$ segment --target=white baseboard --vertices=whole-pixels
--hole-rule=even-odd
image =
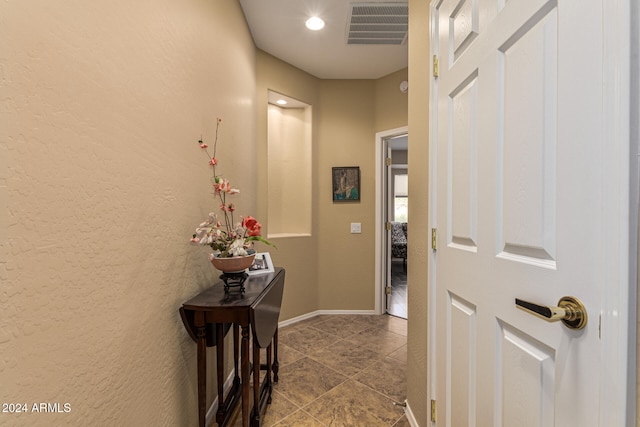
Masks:
[[[419,427],[419,425],[412,412],[409,403],[405,400],[406,405],[405,410],[405,416],[406,414],[408,420],[411,427]]]
[[[206,419],[206,425],[214,425],[215,421],[215,416],[217,412],[218,408],[218,398],[217,395],[212,403],[206,414],[205,421]],[[223,387],[225,397],[233,385],[234,371],[232,370],[226,380]]]
[[[279,323],[279,327],[283,327],[308,319],[321,315],[355,314],[356,315],[373,315],[378,314],[373,310],[317,310],[312,312],[283,321]]]

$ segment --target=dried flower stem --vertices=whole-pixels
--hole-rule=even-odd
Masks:
[[[209,219],[198,226],[191,240],[194,243],[205,244],[210,246],[224,257],[246,255],[252,242],[258,241],[274,246],[260,235],[261,225],[256,219],[249,216],[241,218],[241,222],[234,224],[234,216],[235,206],[226,202],[227,194],[232,195],[239,193],[238,189],[232,188],[229,181],[217,175],[217,168],[218,160],[216,156],[219,128],[222,119],[218,118],[216,124],[215,139],[213,145],[213,157],[208,150],[208,145],[203,142],[202,135],[198,142],[208,159],[209,164],[212,168],[212,174],[211,183],[214,190],[214,197],[220,201],[220,209],[224,214],[224,227],[213,212],[209,214]]]

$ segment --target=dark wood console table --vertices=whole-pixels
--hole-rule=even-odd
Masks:
[[[253,360],[253,393],[254,403],[251,413],[251,427],[260,427],[260,415],[265,404],[271,401],[272,384],[271,374],[273,370],[273,381],[278,382],[277,338],[278,322],[284,286],[285,269],[276,268],[273,273],[249,276],[244,285],[245,289],[244,293],[231,291],[225,294],[224,285],[221,281],[183,304],[180,311],[183,322],[189,334],[197,344],[198,399],[199,423],[200,427],[205,427],[206,409],[206,347],[216,346],[218,406],[216,421],[219,426],[225,426],[240,399],[242,403],[242,415],[243,427],[249,427],[250,368],[249,349],[250,330],[252,334]],[[223,395],[224,375],[224,336],[233,328],[234,347],[234,379],[232,387],[225,399]],[[260,365],[260,348],[267,348],[266,364]],[[260,373],[261,367],[267,371],[264,381],[260,385]],[[238,339],[239,328],[241,331],[241,353],[239,358]],[[238,360],[242,365],[238,376]],[[271,357],[272,347],[274,353],[272,362]]]

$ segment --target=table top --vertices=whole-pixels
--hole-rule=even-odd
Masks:
[[[183,308],[187,310],[200,311],[208,311],[223,308],[235,308],[250,307],[262,294],[271,283],[281,279],[284,275],[284,268],[276,267],[272,273],[266,273],[255,275],[250,275],[244,283],[245,292],[241,293],[233,290],[226,294],[222,280],[217,281],[214,285],[184,303]]]
[[[224,284],[221,280],[183,304],[179,311],[184,325],[193,341],[198,342],[195,318],[195,312],[203,313],[206,331],[206,345],[210,347],[216,345],[217,333],[211,322],[219,323],[223,325],[222,336],[226,335],[232,323],[239,323],[246,326],[251,322],[256,338],[261,348],[268,345],[277,327],[283,292],[285,271],[282,267],[275,267],[274,272],[255,275],[250,275],[244,283],[245,290],[244,294],[236,290],[225,293]]]

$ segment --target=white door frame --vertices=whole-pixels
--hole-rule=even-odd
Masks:
[[[606,181],[604,188],[619,190],[607,192],[604,196],[605,203],[616,207],[615,218],[604,218],[604,224],[620,223],[624,225],[617,229],[609,229],[608,239],[602,243],[607,255],[603,261],[608,277],[617,277],[619,282],[627,285],[605,287],[602,297],[603,308],[600,314],[603,333],[600,354],[604,369],[599,372],[601,385],[599,426],[635,426],[636,412],[636,297],[638,254],[638,164],[640,160],[638,156],[640,135],[631,135],[633,122],[639,120],[640,79],[637,74],[640,68],[637,57],[632,61],[632,52],[637,54],[640,49],[640,39],[638,33],[640,26],[640,9],[636,6],[632,7],[633,0],[607,0],[603,15],[604,39],[603,82],[604,140],[610,141],[610,149],[606,154],[605,162],[616,167],[608,167],[611,173],[602,178]],[[435,344],[434,289],[435,266],[432,254],[429,258],[428,305],[430,326],[427,331],[429,347],[428,355],[429,379],[427,390],[427,408],[431,400],[436,400]],[[437,83],[430,77],[430,157],[434,160],[433,143],[437,134],[434,105],[437,101]],[[433,14],[437,0],[431,0],[430,36],[433,40],[434,31]],[[434,198],[430,196],[429,217],[429,227],[436,227],[433,221]],[[434,191],[432,184],[436,165],[430,164],[430,195]],[[430,43],[430,57],[438,53],[435,45]],[[429,77],[433,74],[430,64]],[[631,120],[631,112],[636,114]],[[639,92],[631,93],[632,88]],[[637,37],[632,40],[632,33]]]
[[[604,202],[619,209],[615,214],[618,218],[629,218],[624,230],[611,230],[610,238],[604,243],[608,249],[605,253],[609,255],[604,261],[608,271],[616,272],[622,281],[628,280],[628,287],[606,288],[602,298],[603,303],[602,324],[603,329],[608,327],[609,333],[603,333],[601,352],[605,367],[620,367],[612,372],[604,370],[600,373],[602,386],[600,404],[602,409],[600,419],[600,426],[621,425],[635,426],[636,419],[635,396],[637,374],[636,369],[636,294],[637,278],[635,273],[638,259],[637,247],[634,242],[638,236],[631,236],[631,230],[637,230],[638,216],[638,205],[629,203],[638,195],[631,195],[631,189],[637,189],[637,164],[631,168],[630,156],[638,150],[633,146],[631,133],[630,100],[638,100],[639,93],[631,94],[631,77],[637,82],[638,75],[631,76],[631,46],[637,44],[638,40],[631,41],[631,25],[639,26],[638,17],[632,14],[631,3],[637,0],[607,0],[603,13],[604,42],[603,79],[604,141],[611,141],[611,149],[607,153],[606,161],[620,167],[606,177],[608,184],[604,188],[617,188],[620,192],[610,191],[605,195]],[[617,254],[629,254],[621,259]],[[609,218],[604,218],[605,225]]]
[[[384,289],[385,267],[382,258],[384,251],[383,245],[384,241],[383,236],[386,202],[384,192],[383,173],[383,169],[386,156],[384,141],[390,137],[408,134],[408,126],[397,128],[376,133],[375,140],[375,163],[376,167],[375,172],[375,244],[375,312],[378,314],[383,314],[386,294]]]

